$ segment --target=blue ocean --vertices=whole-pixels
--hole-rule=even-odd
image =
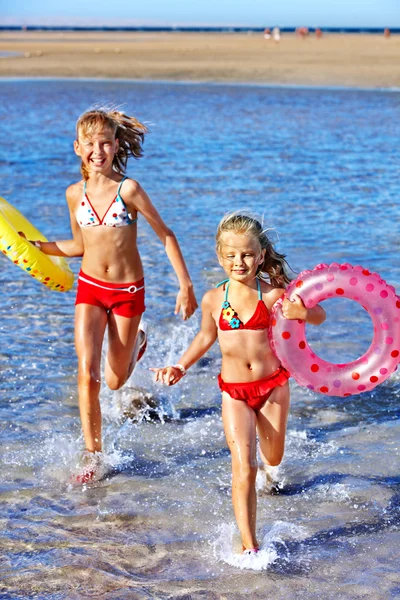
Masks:
[[[109,475],[101,482],[83,487],[71,486],[70,477],[83,446],[77,402],[77,364],[74,348],[74,292],[52,293],[3,257],[1,262],[0,379],[0,598],[172,600],[313,599],[332,600],[400,598],[399,372],[371,391],[347,398],[337,398],[312,392],[291,381],[292,400],[285,457],[277,472],[278,484],[270,494],[258,481],[258,535],[263,549],[258,557],[247,561],[235,553],[237,538],[230,495],[230,458],[223,434],[217,381],[221,361],[217,344],[172,390],[154,384],[148,368],[174,362],[198,330],[200,312],[186,322],[173,314],[177,283],[159,240],[144,220],[139,218],[139,245],[145,268],[149,348],[127,385],[117,393],[102,387],[105,446]],[[128,174],[140,182],[178,238],[191,273],[198,298],[224,277],[215,255],[214,238],[218,221],[226,211],[244,208],[257,212],[296,273],[322,263],[351,263],[375,271],[400,292],[399,171],[398,153],[400,96],[398,92],[253,86],[56,79],[52,80],[1,80],[0,193],[51,239],[68,239],[71,233],[64,189],[79,178],[79,162],[73,151],[76,119],[84,110],[94,106],[116,106],[147,124],[150,132],[145,142],[145,158],[129,163]],[[309,343],[324,359],[341,363],[357,358],[368,349],[373,333],[369,317],[358,303],[342,298],[324,302],[328,317],[322,327],[306,329]],[[69,264],[76,274],[81,262],[74,258]]]

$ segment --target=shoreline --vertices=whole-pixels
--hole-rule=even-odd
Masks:
[[[393,36],[387,39],[378,34],[326,34],[320,40],[312,35],[300,40],[295,34],[283,34],[279,42],[264,39],[261,33],[250,33],[114,32],[2,31],[0,35],[0,54],[8,52],[19,54],[0,57],[0,79],[15,78],[53,78],[163,82],[200,83],[229,83],[256,85],[352,89],[370,89],[395,90],[400,88],[400,36]]]
[[[0,83],[15,82],[50,82],[54,81],[65,82],[79,82],[100,83],[113,82],[118,83],[151,85],[155,84],[164,85],[187,85],[200,86],[202,85],[215,86],[255,87],[259,88],[276,89],[309,90],[359,92],[400,93],[400,87],[357,87],[333,85],[315,85],[280,83],[269,83],[249,81],[213,81],[191,80],[147,79],[100,77],[70,77],[48,76],[12,76],[2,77],[0,74]]]

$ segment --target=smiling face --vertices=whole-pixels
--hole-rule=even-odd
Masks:
[[[220,238],[218,258],[220,264],[229,278],[242,282],[250,281],[255,278],[258,268],[264,261],[265,251],[261,249],[258,241],[256,237],[230,232],[223,232]]]
[[[115,155],[118,149],[119,142],[111,128],[106,126],[87,134],[79,130],[78,139],[74,143],[74,148],[75,152],[81,159],[84,166],[88,172],[95,173],[106,173],[112,170],[112,166]]]

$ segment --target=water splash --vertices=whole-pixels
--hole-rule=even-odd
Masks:
[[[281,521],[277,521],[271,525],[264,528],[258,554],[251,555],[245,555],[241,553],[241,549],[236,527],[233,523],[220,525],[217,539],[212,542],[213,553],[215,558],[218,560],[240,569],[248,569],[257,571],[266,570],[279,561],[282,560],[286,562],[290,560],[287,542],[291,540],[301,540],[306,537],[307,531],[304,527]]]

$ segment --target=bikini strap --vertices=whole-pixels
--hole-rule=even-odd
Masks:
[[[86,183],[87,183],[85,179],[84,183],[83,190],[84,197],[86,194]]]
[[[124,201],[120,195],[120,193],[121,187],[123,183],[129,177],[125,176],[124,176],[120,183],[118,187],[117,194],[117,198],[119,197],[126,209],[126,206]],[[136,219],[130,219],[130,223],[132,224],[138,221],[138,218],[134,218]],[[129,218],[129,215],[128,216]]]
[[[121,195],[120,194],[121,187],[123,183],[127,178],[127,176],[124,176],[122,180],[121,180],[119,185],[118,188],[117,192],[117,196]]]
[[[224,300],[226,303],[228,296],[229,284],[230,280],[229,279],[225,279],[216,285],[216,287],[219,287],[224,284],[227,283],[225,290],[225,295]],[[258,278],[256,278],[258,295],[258,299],[262,301],[262,295],[260,282]]]
[[[226,279],[222,281],[217,284],[216,285],[215,287],[217,288],[226,283],[229,282],[229,279]]]
[[[261,289],[260,282],[258,278],[256,278],[257,283],[258,295],[259,300],[262,300],[262,294]]]
[[[217,288],[227,283],[226,290],[225,288],[225,293],[224,302],[228,301],[227,300],[229,285],[229,279],[225,279],[217,284],[216,287]]]
[[[228,295],[229,285],[230,281],[228,280],[225,290],[225,294],[224,301],[227,302],[228,300]]]

